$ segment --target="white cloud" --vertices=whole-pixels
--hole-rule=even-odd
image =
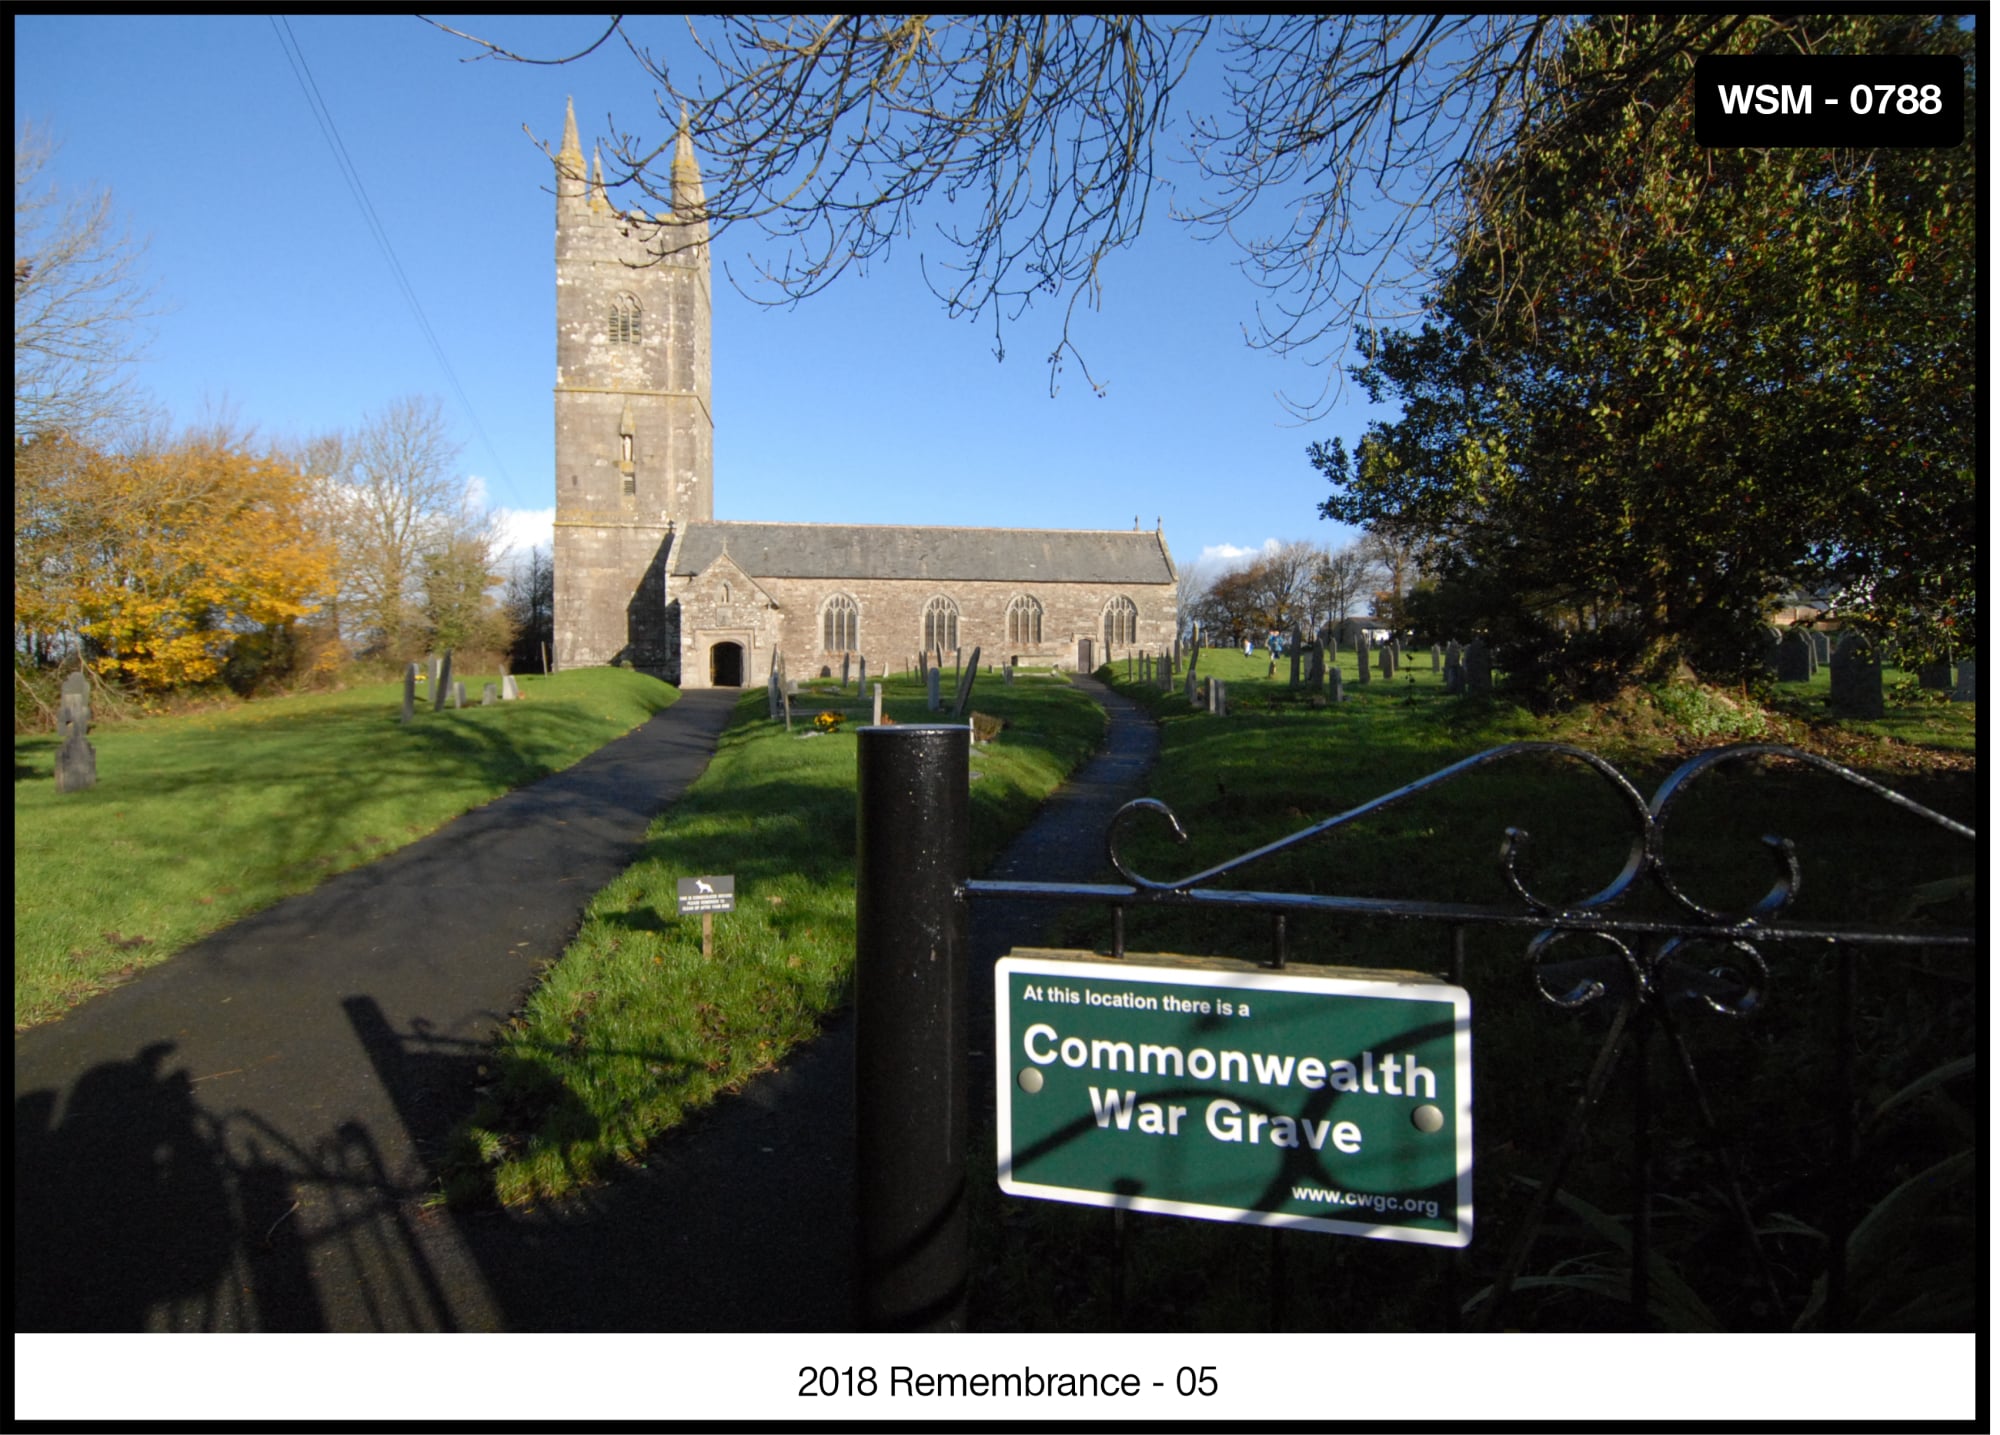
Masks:
[[[1205,546],[1196,560],[1196,566],[1214,566],[1225,571],[1241,566],[1248,561],[1267,554],[1275,553],[1282,545],[1276,538],[1267,538],[1259,547],[1245,547],[1227,543]]]
[[[525,560],[530,551],[536,548],[552,548],[554,507],[534,510],[499,509],[495,512],[500,522],[502,544],[509,550],[502,563],[508,567]]]

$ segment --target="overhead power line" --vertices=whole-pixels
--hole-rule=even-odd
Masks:
[[[333,157],[422,334],[449,381],[467,417],[502,479],[511,491],[514,480],[483,426],[476,410],[449,359],[401,263],[324,100],[286,17],[272,16],[274,31]]]

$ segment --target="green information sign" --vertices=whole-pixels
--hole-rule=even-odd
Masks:
[[[1086,953],[1027,950],[1005,956],[995,967],[999,1181],[1011,1195],[1446,1246],[1465,1246],[1472,1230],[1470,1010],[1466,991],[1418,975],[1309,967],[1274,969],[1223,959],[1172,957],[1102,958]]]

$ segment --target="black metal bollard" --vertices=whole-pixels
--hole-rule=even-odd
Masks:
[[[967,918],[961,887],[969,875],[969,726],[899,725],[858,729],[856,1037],[856,1186],[859,1317],[863,1328],[881,1330],[964,1330],[968,1274],[966,1197],[967,1139]]]

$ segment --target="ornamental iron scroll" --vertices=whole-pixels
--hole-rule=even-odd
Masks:
[[[1773,982],[1762,947],[1777,942],[1833,955],[1840,1004],[1833,1147],[1845,1163],[1855,1150],[1852,1014],[1855,949],[1970,948],[1985,939],[1980,930],[1933,925],[1877,926],[1783,920],[1801,890],[1801,869],[1795,845],[1787,835],[1761,839],[1773,880],[1763,895],[1734,911],[1698,900],[1676,875],[1667,850],[1674,820],[1701,779],[1733,765],[1786,761],[1819,772],[1968,843],[1978,841],[1976,831],[1832,760],[1782,745],[1742,744],[1707,750],[1680,765],[1647,800],[1626,776],[1600,756],[1566,743],[1523,742],[1494,747],[1267,844],[1184,876],[1160,879],[1137,870],[1126,840],[1137,822],[1161,820],[1178,843],[1188,832],[1168,804],[1148,797],[1125,803],[1107,825],[1105,852],[1121,883],[1045,883],[971,880],[961,887],[967,899],[1021,899],[1110,906],[1113,916],[1112,955],[1124,956],[1124,913],[1135,906],[1262,912],[1273,918],[1272,966],[1285,965],[1285,924],[1288,917],[1387,919],[1444,925],[1453,931],[1452,981],[1464,982],[1464,931],[1481,925],[1525,930],[1528,978],[1542,1001],[1569,1012],[1608,1003],[1612,1018],[1547,1170],[1491,1284],[1474,1302],[1489,1329],[1507,1299],[1615,1067],[1629,1053],[1636,1083],[1632,1140],[1638,1194],[1630,1228],[1630,1306],[1636,1313],[1648,1310],[1651,1098],[1645,1073],[1648,1043],[1662,1034],[1721,1169],[1720,1183],[1761,1282],[1776,1303],[1776,1286],[1739,1180],[1675,1014],[1682,1007],[1742,1020],[1763,1008]],[[1499,833],[1498,871],[1517,903],[1505,905],[1223,887],[1261,863],[1496,765],[1534,756],[1583,764],[1609,787],[1631,830],[1622,870],[1598,892],[1570,902],[1552,901],[1528,881],[1529,832],[1513,825]],[[1847,1237],[1852,1214],[1843,1210],[1842,1223],[1829,1233],[1826,1280],[1828,1323],[1838,1326],[1845,1298]],[[1666,899],[1664,916],[1630,910],[1648,891]]]

